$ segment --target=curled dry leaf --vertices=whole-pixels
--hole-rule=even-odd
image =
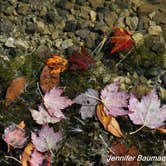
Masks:
[[[3,135],[2,136],[3,140],[9,145],[15,148],[23,148],[27,140],[26,136],[25,129],[21,127],[25,127],[23,126],[23,122],[22,121],[19,125],[13,124],[6,128]]]
[[[97,106],[97,111],[96,109],[97,116],[99,120],[102,124],[104,127],[104,129],[108,131],[114,135],[114,136],[119,137],[123,137],[123,135],[120,128],[119,124],[113,116],[109,115],[107,115],[104,111],[104,105],[101,103],[100,102]]]
[[[11,82],[8,88],[7,89],[5,100],[5,105],[7,106],[11,104],[19,95],[20,97],[20,95],[24,90],[26,86],[26,81],[28,80],[24,77],[18,77],[13,80]]]
[[[128,31],[122,28],[115,28],[113,34],[113,36],[111,38],[111,42],[113,45],[113,47],[111,51],[111,54],[121,51],[128,49],[130,49],[132,47],[133,43],[131,36],[131,33]]]
[[[46,64],[50,69],[51,69],[50,74],[58,74],[62,72],[66,69],[68,61],[67,60],[67,59],[61,57],[61,56],[54,54],[52,58],[47,59]]]
[[[134,146],[130,147],[132,148],[127,148],[126,145],[119,142],[116,142],[116,141],[112,143],[110,149],[109,147],[109,152],[107,160],[108,162],[108,166],[121,166],[119,165],[126,166],[139,166],[139,161],[137,159],[139,153],[138,152],[137,148]],[[125,159],[123,160],[115,160],[115,157],[122,157]],[[112,159],[114,160],[111,160]]]
[[[36,150],[34,145],[31,143],[29,143],[25,148],[23,153],[21,157],[21,160],[22,166],[42,166],[40,165],[45,166],[50,166],[51,162],[50,164],[51,158],[51,154],[49,152],[43,153],[40,152]]]
[[[21,158],[22,166],[29,166],[28,163],[30,159],[30,155],[31,155],[35,147],[34,146],[32,143],[29,143],[25,148]]]
[[[48,66],[44,66],[44,67],[40,75],[40,86],[42,90],[44,93],[50,90],[58,85],[59,81],[59,73],[55,74],[50,74],[51,70]]]

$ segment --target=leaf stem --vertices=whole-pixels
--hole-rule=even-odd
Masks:
[[[40,89],[39,84],[37,81],[37,90],[38,90],[40,95],[42,98],[43,100],[44,97]]]
[[[145,124],[142,125],[142,126],[135,131],[133,132],[128,133],[131,135],[136,133],[145,127]]]
[[[100,99],[94,96],[86,94],[86,96],[97,100],[103,103],[104,102]]]
[[[22,164],[21,161],[14,157],[10,156],[4,156],[5,158],[9,158],[14,160],[21,164]]]

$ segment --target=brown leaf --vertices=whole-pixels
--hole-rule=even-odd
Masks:
[[[137,161],[138,153],[139,155],[137,148],[134,146],[130,147],[132,148],[127,148],[126,145],[116,141],[112,143],[110,148],[109,149],[109,153],[107,161],[108,161],[108,166],[121,166],[119,165],[128,166],[139,166],[139,161]],[[119,159],[118,158],[119,157],[121,157],[121,160]],[[117,156],[117,159],[116,158]]]
[[[29,166],[28,163],[30,159],[32,153],[34,149],[34,145],[31,143],[29,143],[25,148],[23,153],[22,156],[21,160],[22,164],[22,166]]]
[[[163,126],[158,128],[155,130],[159,130],[161,132],[166,134],[166,126]]]
[[[52,69],[48,68],[48,66],[44,66],[44,67],[41,73],[40,78],[40,86],[43,92],[45,93],[47,91],[51,90],[52,88],[57,86],[59,82],[59,74],[50,74],[50,70]]]
[[[97,111],[96,109],[97,115],[97,116],[99,120],[103,125],[105,129],[106,130],[113,134],[114,136],[119,137],[123,137],[123,135],[120,128],[119,124],[113,116],[109,115],[106,114],[103,109],[104,109],[104,105],[101,103],[100,102],[97,106]]]
[[[26,86],[27,79],[26,78],[22,76],[23,77],[18,77],[13,80],[12,81],[9,86],[6,93],[5,101],[5,105],[7,106],[11,104],[19,95],[20,97],[20,95],[24,90]]]

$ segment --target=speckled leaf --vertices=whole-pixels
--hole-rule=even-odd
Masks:
[[[62,113],[61,114],[60,110],[64,109],[69,106],[73,104],[75,102],[73,101],[67,97],[65,96],[61,96],[63,92],[63,89],[58,88],[54,88],[52,89],[48,92],[45,95],[43,99],[44,99],[44,105],[45,105],[47,109],[50,114],[55,116],[57,117],[61,117]]]
[[[155,91],[156,90],[152,90],[148,95],[143,97],[140,102],[134,95],[131,95],[129,102],[129,109],[132,113],[129,114],[129,118],[133,121],[134,124],[146,126],[153,129],[156,128],[161,127],[159,126],[164,126],[164,122],[166,119],[166,105],[160,106],[160,101]]]
[[[20,95],[24,90],[26,86],[26,81],[28,80],[24,77],[18,77],[13,80],[11,82],[7,90],[5,100],[5,105],[7,106],[11,104],[19,95],[20,97]]]
[[[58,85],[59,81],[59,73],[55,74],[50,74],[51,70],[48,66],[44,66],[44,67],[40,75],[40,86],[42,90],[44,93],[50,90]]]
[[[75,102],[78,104],[81,104],[82,105],[80,111],[82,120],[83,119],[87,119],[85,118],[93,117],[93,116],[95,112],[96,104],[99,102],[96,99],[92,98],[93,96],[94,97],[98,98],[99,94],[98,91],[97,91],[93,89],[88,89],[85,93],[81,93],[80,95],[75,98]],[[91,96],[92,96],[91,98],[90,96]]]
[[[58,143],[58,142],[62,140],[62,133],[63,132],[59,131],[55,133],[53,129],[54,128],[49,127],[48,125],[45,125],[41,127],[43,128],[37,133],[33,133],[32,131],[31,139],[32,137],[32,142],[35,146],[35,147],[38,151],[43,152],[49,151],[57,149]]]
[[[105,112],[112,115],[113,116],[119,116],[128,114],[128,110],[127,112],[124,108],[127,108],[128,104],[128,99],[129,97],[127,93],[125,92],[120,92],[118,91],[119,87],[119,82],[114,82],[108,85],[101,91],[101,95],[100,97],[105,106],[104,109]]]

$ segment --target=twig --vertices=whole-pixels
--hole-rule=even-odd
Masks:
[[[5,158],[9,158],[14,160],[21,164],[22,164],[21,161],[14,157],[10,156],[4,156]]]
[[[133,132],[128,133],[131,135],[136,133],[141,130],[141,129],[145,127],[145,124],[143,125],[135,131]]]
[[[39,83],[37,81],[37,91],[38,89],[40,96],[41,94],[42,100],[44,96],[43,95],[40,89]]]

